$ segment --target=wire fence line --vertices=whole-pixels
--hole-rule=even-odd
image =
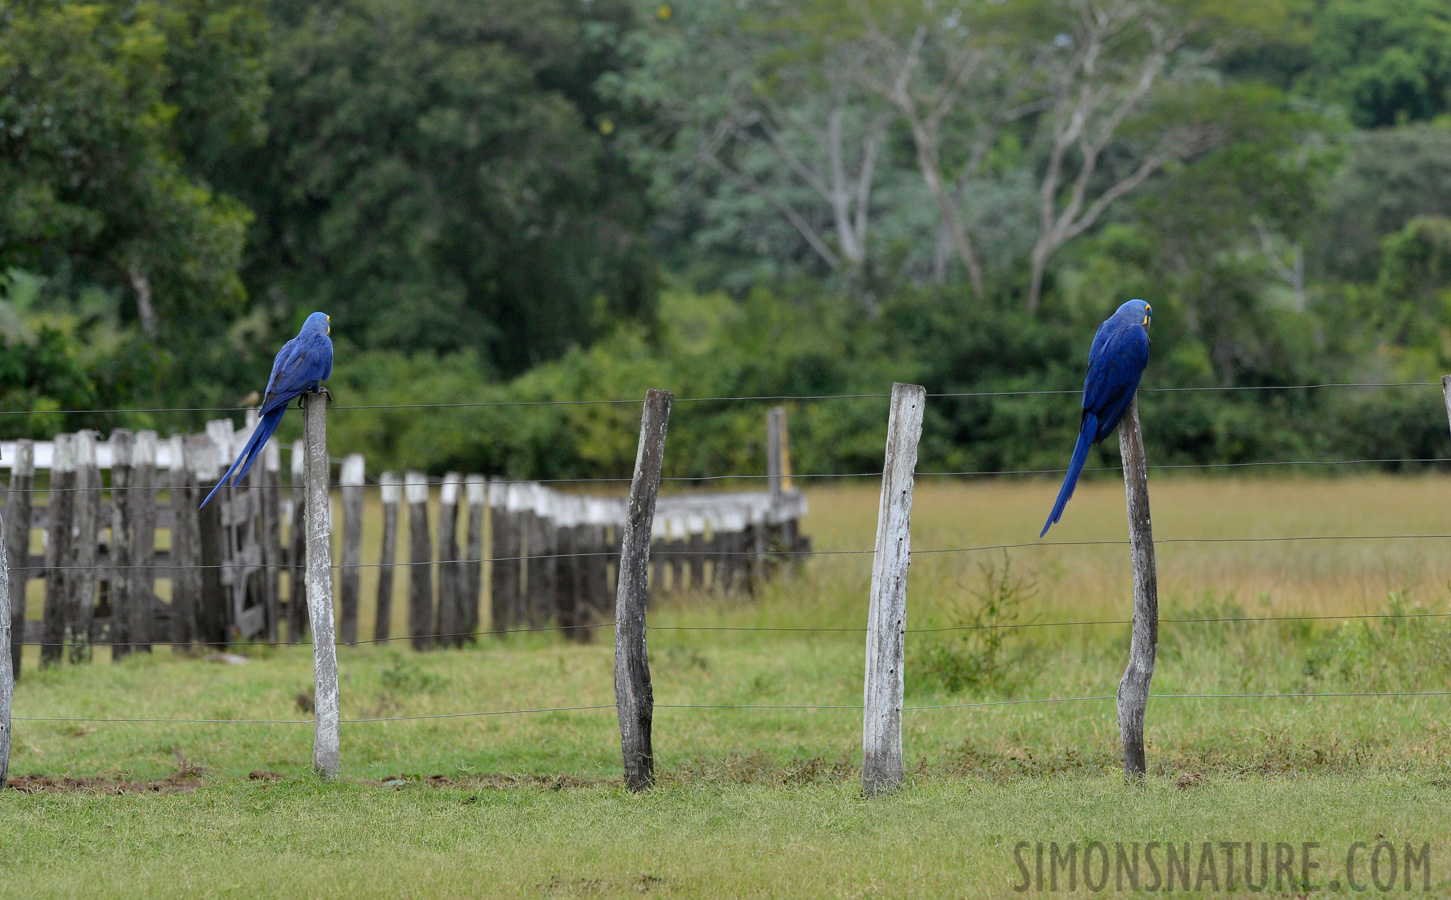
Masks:
[[[1296,700],[1449,697],[1451,690],[1426,691],[1290,692],[1232,693],[1211,694],[1199,693],[1155,693],[1155,699],[1206,700]],[[154,717],[123,718],[117,717],[66,717],[12,716],[15,721],[114,724],[285,725],[313,725],[314,719],[176,718]],[[344,725],[540,714],[567,712],[616,710],[616,704],[585,705],[352,718],[339,720]],[[1016,698],[948,704],[931,704],[898,707],[897,712],[908,712],[1108,701],[1117,699],[1114,694],[1066,697]],[[768,711],[864,711],[862,704],[686,704],[654,703],[656,710]]]
[[[1236,537],[1193,537],[1156,539],[1155,544],[1281,543],[1292,542],[1427,540],[1451,539],[1451,533],[1426,534],[1338,535],[1315,535]],[[913,548],[912,554],[950,554],[1028,548],[1128,546],[1127,539],[1097,539],[1097,540],[1025,542],[950,548]],[[221,564],[145,565],[44,566],[47,571],[88,571],[107,572],[144,570],[149,571],[223,570],[240,568],[238,563]],[[493,557],[489,558],[492,562],[521,562],[551,559],[600,558],[615,559],[619,553],[614,550]],[[416,566],[444,566],[462,562],[458,560],[404,560],[388,563],[331,564],[333,571],[383,568],[400,569]],[[873,549],[811,549],[795,550],[783,548],[766,551],[769,556],[858,556],[875,554]],[[686,558],[701,555],[699,550],[652,549],[651,557]],[[708,555],[730,557],[752,557],[760,555],[758,551],[714,550]],[[287,570],[291,567],[287,563],[266,564],[258,563],[248,568]],[[13,566],[17,570],[28,569],[24,566]]]
[[[1149,470],[1195,470],[1290,467],[1321,467],[1371,465],[1430,465],[1451,463],[1451,457],[1385,457],[1351,459],[1242,461],[1238,462],[1150,464]],[[543,485],[628,485],[631,478],[611,476],[581,476],[550,478],[490,478],[490,486]],[[983,477],[1063,475],[1066,468],[1037,468],[1028,469],[928,470],[915,472],[915,477]],[[662,476],[662,483],[703,484],[736,481],[767,481],[773,477],[766,473],[739,473],[741,474]],[[881,478],[881,471],[853,472],[791,473],[792,480]],[[32,495],[83,493],[98,490],[93,487],[32,487],[0,489],[0,494],[21,493]],[[169,492],[173,485],[163,483],[151,485],[105,486],[101,489],[108,493],[147,491],[159,494]],[[247,486],[248,490],[270,492],[291,495],[297,487],[281,484],[256,484]],[[377,472],[369,472],[363,488],[372,490],[384,487]],[[436,489],[447,482],[443,476],[424,475],[421,481]],[[1084,472],[1122,472],[1122,466],[1094,466],[1083,468]],[[331,458],[332,463],[341,463],[341,458]]]
[[[503,400],[423,403],[332,405],[328,412],[379,410],[491,408],[612,405],[640,405],[641,398],[615,399],[593,399]],[[1305,384],[1139,387],[1139,393],[1250,392],[1290,391],[1325,389],[1383,389],[1417,387],[1440,387],[1440,382],[1326,382]],[[218,406],[214,407],[171,407],[35,410],[0,410],[0,417],[73,415],[178,414],[212,413],[243,414],[256,407],[242,406]],[[804,402],[890,398],[890,393],[866,392],[830,394],[778,394],[692,397],[675,396],[673,404],[745,402]],[[926,397],[946,399],[1068,395],[1082,394],[1082,387],[1077,388],[986,391],[953,391],[928,393]]]
[[[1359,613],[1264,616],[1231,616],[1158,619],[1161,625],[1174,625],[1297,622],[1312,621],[1396,620],[1438,619],[1451,617],[1451,612],[1425,613]],[[971,631],[1066,627],[1124,626],[1133,624],[1131,619],[1092,619],[991,623],[905,628],[904,634],[929,634]],[[868,630],[860,626],[739,626],[717,625],[648,625],[649,631],[725,633],[830,633],[863,634]],[[613,620],[583,624],[534,626],[502,630],[430,633],[433,638],[472,638],[517,636],[540,633],[558,633],[614,628]],[[341,647],[396,643],[414,640],[410,634],[383,638],[359,639],[350,643],[336,641],[334,646]],[[273,648],[293,646],[306,648],[314,643],[308,639],[294,641],[251,640],[247,645]],[[235,642],[210,642],[193,640],[190,646],[202,649],[222,649],[238,646]],[[73,645],[65,642],[13,641],[20,646],[49,647],[67,647]]]

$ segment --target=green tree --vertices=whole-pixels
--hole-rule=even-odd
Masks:
[[[262,82],[242,76],[192,87],[178,72],[190,72],[188,60],[220,58],[256,66],[260,9],[245,2],[214,3],[197,0],[140,4],[105,2],[85,4],[40,0],[7,8],[0,29],[0,271],[19,268],[62,279],[78,288],[90,285],[121,289],[127,320],[138,321],[148,336],[160,337],[169,321],[234,311],[244,295],[238,275],[247,211],[187,171],[185,151],[196,142],[181,137],[181,123],[226,122],[228,129],[256,132]]]
[[[594,93],[594,81],[617,63],[612,47],[631,16],[618,2],[522,4],[457,0],[339,0],[277,5],[268,141],[260,151],[232,162],[238,193],[260,214],[247,273],[254,290],[273,292],[286,307],[324,308],[360,346],[436,352],[473,350],[485,369],[512,374],[592,338],[614,318],[638,315],[651,303],[653,268],[641,231],[646,217],[642,191],[612,146],[613,113]]]
[[[1375,128],[1431,119],[1451,111],[1451,7],[1442,0],[1326,0],[1314,12],[1313,68],[1305,75],[1308,88],[1325,99],[1346,106],[1352,121],[1360,127]]]

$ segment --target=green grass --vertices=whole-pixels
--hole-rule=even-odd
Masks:
[[[673,631],[664,626],[858,627],[864,620],[870,556],[820,556],[752,598],[680,597],[655,604],[650,639],[659,788],[642,798],[620,790],[618,733],[612,709],[344,724],[341,783],[322,786],[309,773],[311,725],[40,722],[27,717],[307,719],[297,702],[312,680],[308,648],[253,648],[243,666],[159,652],[112,666],[101,649],[93,665],[37,670],[30,658],[16,700],[12,776],[87,779],[69,789],[0,795],[1,896],[69,896],[89,891],[154,896],[614,896],[995,896],[1014,893],[1016,841],[1321,841],[1329,872],[1355,840],[1430,843],[1436,891],[1451,892],[1451,697],[1152,699],[1148,711],[1149,780],[1131,788],[1120,777],[1112,701],[964,707],[989,700],[1112,695],[1125,660],[1126,626],[1021,628],[993,647],[966,631],[909,633],[907,706],[958,706],[905,712],[903,731],[910,783],[899,796],[865,802],[858,791],[860,712],[847,710],[671,709],[669,705],[859,705],[864,641],[860,632]],[[1445,540],[1327,544],[1163,544],[1159,557],[1164,618],[1386,612],[1400,617],[1348,621],[1164,624],[1155,694],[1305,693],[1451,690],[1451,628],[1444,613],[1451,562]],[[424,654],[378,646],[339,650],[344,716],[351,719],[613,704],[611,632],[582,647],[542,635],[485,640],[471,649]],[[1442,532],[1448,478],[1249,481],[1169,481],[1153,486],[1158,537]],[[909,580],[909,631],[984,620],[1030,624],[1128,616],[1126,547],[1033,547],[1013,551],[916,556]],[[914,513],[914,549],[1015,543],[1035,535],[1053,488],[1045,484],[924,484]],[[807,529],[822,550],[870,547],[876,498],[867,486],[815,490]],[[1086,484],[1050,540],[1122,539],[1121,486]],[[980,599],[992,588],[998,611],[985,613]]]

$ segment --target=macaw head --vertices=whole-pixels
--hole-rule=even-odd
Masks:
[[[1151,324],[1152,316],[1152,307],[1146,301],[1135,299],[1122,304],[1116,312],[1115,315],[1135,322],[1148,330]]]
[[[304,333],[310,332],[315,333],[330,334],[330,317],[324,313],[320,312],[314,312],[307,318],[302,329]]]

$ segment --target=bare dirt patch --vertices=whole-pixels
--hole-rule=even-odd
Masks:
[[[172,775],[164,779],[143,781],[129,781],[98,778],[78,778],[37,775],[14,776],[7,779],[7,788],[22,793],[86,793],[116,795],[155,793],[187,793],[197,789],[205,783],[199,774],[185,772]]]

